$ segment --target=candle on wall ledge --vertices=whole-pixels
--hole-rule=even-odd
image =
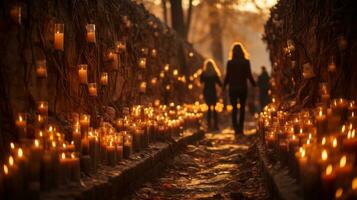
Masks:
[[[88,87],[89,96],[96,97],[97,95],[97,87],[96,83],[90,83],[89,82]]]
[[[108,73],[106,72],[102,72],[100,78],[100,83],[103,87],[104,86],[108,85]]]
[[[81,127],[88,128],[90,123],[90,115],[86,114],[81,114],[80,117],[80,122],[79,120]]]
[[[144,69],[146,68],[146,58],[140,58],[139,61],[138,66],[139,64],[139,68]]]
[[[88,65],[86,64],[80,64],[79,66],[78,64],[78,68],[79,82],[81,84],[87,84],[88,82],[88,70],[87,72]]]
[[[116,46],[115,50],[116,48],[116,53],[119,53],[117,54],[124,52],[126,49],[126,44],[122,41],[116,41],[115,48]]]
[[[145,93],[146,92],[147,84],[146,82],[141,82],[139,88],[139,92],[141,93]]]
[[[86,27],[87,35],[86,39],[87,37],[87,42],[91,43],[95,43],[96,41],[96,35],[95,28],[95,24],[87,24]]]
[[[64,24],[55,24],[54,37],[54,48],[57,50],[63,51],[64,49]]]
[[[26,138],[26,134],[27,122],[27,117],[25,113],[18,113],[18,115],[15,123],[18,128],[19,132],[19,138],[22,139]]]
[[[157,50],[156,49],[152,49],[151,52],[151,56],[154,58],[158,57],[157,56]]]
[[[36,63],[36,74],[38,78],[45,78],[47,77],[47,73],[46,60],[44,59],[42,60],[37,60]]]
[[[38,113],[42,114],[47,116],[48,112],[48,102],[46,101],[38,101],[37,109]]]

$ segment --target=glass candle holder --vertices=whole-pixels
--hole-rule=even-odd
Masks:
[[[86,27],[87,35],[86,39],[87,37],[87,42],[91,43],[95,43],[96,41],[95,28],[95,24],[87,24]]]
[[[47,76],[47,72],[46,61],[45,59],[43,60],[37,60],[36,63],[36,74],[38,78],[46,78]]]
[[[103,87],[104,86],[108,85],[108,73],[106,72],[102,72],[100,78],[100,83]]]
[[[54,48],[57,50],[63,51],[64,49],[64,24],[55,24],[54,29],[55,29],[54,32]]]
[[[78,64],[78,69],[79,83],[82,84],[87,84],[88,82],[88,70],[87,72],[88,65],[86,64],[80,64],[79,66]]]
[[[97,84],[95,83],[89,83],[88,86],[88,90],[89,96],[96,97],[97,95]]]
[[[38,101],[37,108],[38,113],[45,115],[49,114],[48,113],[48,102],[46,101]]]
[[[144,69],[146,68],[146,58],[140,58],[139,61],[138,66],[139,64],[139,68]]]
[[[12,20],[16,23],[21,24],[22,10],[21,6],[17,5],[16,5],[12,7],[11,6],[10,12],[10,16]]]

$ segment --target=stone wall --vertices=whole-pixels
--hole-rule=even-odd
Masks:
[[[103,116],[105,106],[109,105],[120,114],[123,107],[135,104],[148,104],[159,98],[162,102],[192,102],[199,97],[198,82],[192,76],[202,64],[203,58],[194,50],[190,44],[179,38],[175,32],[163,24],[142,6],[127,0],[82,0],[78,1],[68,0],[52,0],[18,1],[5,0],[0,3],[0,95],[0,152],[4,150],[8,140],[16,139],[16,133],[14,127],[14,117],[19,112],[35,113],[36,107],[36,102],[40,100],[48,101],[50,120],[64,123],[71,112],[84,112],[91,113],[94,120],[98,116]],[[94,98],[88,96],[87,86],[78,84],[78,64],[88,64],[88,82],[97,82],[98,88],[98,97]],[[64,23],[64,51],[54,50],[54,27],[56,23]],[[36,78],[35,67],[36,60],[47,59],[47,79]],[[108,53],[115,49],[116,41],[122,41],[126,43],[126,50],[115,57],[114,61],[108,59]],[[86,26],[90,23],[96,25],[96,43],[87,43],[86,38]],[[109,86],[99,86],[99,80],[101,72],[109,72]],[[138,64],[140,58],[147,58],[147,64],[146,69],[139,69]],[[21,24],[12,10],[17,7],[21,7]],[[139,85],[144,82],[148,83],[146,92],[139,92]],[[193,90],[189,90],[190,77],[194,86]],[[174,68],[179,71],[178,77],[173,75]],[[170,65],[169,71],[163,70],[166,64]],[[158,52],[156,57],[152,52],[153,48]],[[157,78],[157,84],[152,84],[153,78]],[[160,78],[161,71],[165,76]]]
[[[357,5],[353,0],[342,1],[336,0],[317,1],[303,0],[280,0],[276,6],[271,9],[271,16],[265,26],[265,32],[264,39],[267,44],[273,68],[273,75],[274,79],[272,83],[278,98],[287,99],[296,99],[298,107],[312,107],[319,99],[319,89],[320,83],[327,83],[331,98],[342,97],[350,99],[356,99],[357,95],[357,48],[357,17],[355,13]]]

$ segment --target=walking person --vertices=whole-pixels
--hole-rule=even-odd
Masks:
[[[269,99],[269,93],[268,95],[269,87],[269,82],[270,78],[267,71],[265,66],[263,66],[261,67],[262,71],[260,75],[259,75],[257,83],[258,83],[259,91],[260,108],[262,111],[264,107],[268,104],[270,100]]]
[[[216,85],[221,86],[222,86],[221,79],[220,81],[221,75],[220,71],[218,68],[216,64],[213,59],[209,59],[204,62],[203,72],[200,77],[200,80],[204,85],[203,93],[205,101],[208,107],[207,117],[207,121],[209,129],[217,130],[219,129],[218,124],[218,117],[215,108],[218,98],[217,96]],[[213,126],[211,120],[213,114]]]
[[[230,58],[227,64],[226,77],[225,77],[223,89],[225,90],[226,86],[229,85],[229,95],[230,101],[233,107],[232,114],[232,124],[236,134],[243,134],[244,123],[245,113],[245,107],[247,96],[248,91],[247,84],[247,80],[249,80],[253,86],[257,86],[251,72],[250,62],[248,58],[248,54],[245,50],[243,45],[239,43],[234,44],[232,49]],[[237,105],[239,99],[240,109],[239,122],[237,122],[237,118],[238,110]]]

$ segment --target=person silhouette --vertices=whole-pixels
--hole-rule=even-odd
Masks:
[[[262,71],[260,75],[259,75],[257,83],[258,83],[259,91],[260,108],[262,111],[264,107],[268,104],[270,100],[269,99],[268,90],[269,92],[269,82],[270,78],[267,71],[265,66],[263,66],[261,67]]]
[[[217,102],[218,98],[217,99],[216,85],[222,86],[221,79],[220,81],[221,73],[213,59],[209,59],[204,62],[203,71],[200,77],[200,80],[204,85],[203,93],[205,101],[208,107],[207,117],[207,121],[209,129],[218,130],[218,118],[215,106]],[[212,125],[211,121],[212,115],[212,111],[213,113],[213,117],[214,123],[212,128]]]
[[[235,43],[232,47],[230,58],[227,63],[226,75],[223,86],[223,90],[225,90],[226,86],[229,85],[229,98],[231,103],[233,107],[232,114],[232,124],[236,134],[243,134],[244,123],[245,113],[245,107],[247,96],[248,91],[247,84],[248,79],[255,88],[256,84],[251,71],[250,62],[248,58],[248,54],[245,49],[243,45],[239,43]],[[238,109],[237,107],[238,99],[240,104],[240,110],[239,123],[237,123],[237,119]]]

